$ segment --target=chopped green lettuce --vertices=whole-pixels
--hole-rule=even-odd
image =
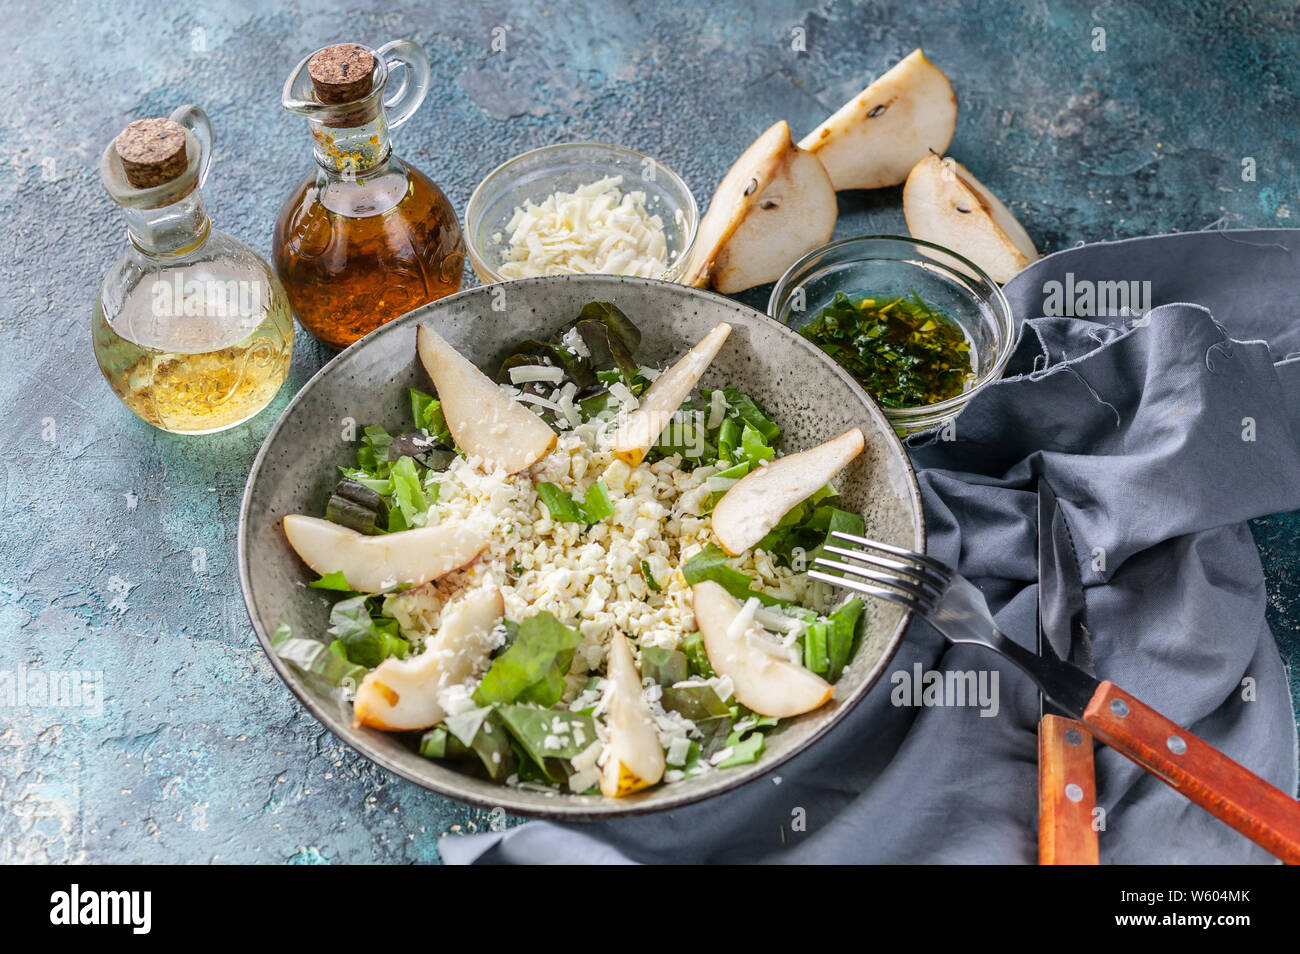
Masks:
[[[348,583],[342,571],[335,571],[322,576],[308,585],[313,588],[350,593],[355,592]]]
[[[561,523],[573,522],[577,523],[584,522],[584,516],[579,506],[571,496],[554,483],[542,482],[537,485],[537,492],[542,502],[546,507],[552,519]]]
[[[790,605],[788,601],[752,588],[753,580],[746,574],[730,566],[728,556],[714,544],[710,543],[699,553],[690,558],[681,568],[687,583],[692,586],[704,580],[710,580],[719,584],[735,598],[743,601],[755,596],[764,605]]]
[[[716,674],[711,665],[706,652],[701,633],[695,632],[685,637],[679,645],[679,649],[687,657],[690,675],[704,679],[713,678]]]
[[[718,696],[712,686],[705,684],[665,687],[661,697],[661,703],[665,709],[678,712],[686,718],[697,723],[712,718],[724,716],[730,718],[731,710]]]
[[[741,438],[741,452],[752,465],[756,465],[760,462],[771,460],[775,455],[775,451],[766,441],[763,436],[758,430],[746,423],[743,428]]]
[[[587,489],[584,502],[585,520],[590,524],[599,522],[613,515],[615,509],[607,487],[602,480],[598,480]]]
[[[826,675],[827,681],[834,682],[839,679],[852,656],[857,640],[860,620],[862,619],[864,607],[861,599],[853,598],[832,612],[828,618],[830,629],[827,638],[828,669]]]
[[[422,428],[437,442],[447,445],[452,445],[453,441],[439,401],[431,396],[414,388],[409,389],[413,423],[416,428]]]
[[[661,686],[670,687],[689,678],[689,661],[684,653],[660,647],[646,647],[641,650],[641,665],[640,669],[642,678],[649,678]]]
[[[462,759],[473,753],[466,747],[441,724],[423,734],[419,746],[419,754],[429,759]]]
[[[561,698],[574,651],[582,639],[578,632],[562,624],[549,612],[544,611],[519,623],[518,631],[510,647],[496,657],[474,694],[474,700],[481,706],[496,703],[532,702],[545,707],[555,705]]]
[[[511,738],[498,712],[491,706],[483,706],[447,717],[444,723],[446,730],[461,746],[477,755],[489,777],[495,781],[503,781],[517,770],[519,763]]]
[[[358,469],[367,475],[377,479],[387,479],[389,469],[388,450],[393,438],[382,426],[372,425],[365,428],[357,454]]]
[[[837,681],[851,658],[857,641],[858,631],[864,608],[861,600],[854,598],[847,601],[826,617],[808,624],[802,635],[804,666],[813,672],[823,676],[830,682]]]
[[[399,635],[397,620],[379,616],[372,608],[372,598],[365,594],[336,602],[331,609],[328,633],[336,638],[347,658],[357,665],[373,668],[392,655],[403,659],[409,649],[409,643]]]
[[[752,398],[735,388],[728,387],[723,389],[724,396],[730,408],[741,420],[758,431],[768,445],[775,444],[781,437],[781,428]]]
[[[717,768],[722,769],[755,762],[763,753],[765,745],[765,738],[762,732],[756,731],[751,731],[746,735],[734,732],[727,738],[724,747],[730,749],[729,755],[717,764]]]
[[[415,462],[411,457],[403,456],[390,466],[390,476],[393,486],[393,495],[398,508],[389,514],[389,530],[406,529],[424,526],[427,521],[427,513],[431,504],[425,492],[423,479]],[[397,526],[393,525],[398,514],[400,518]]]
[[[497,712],[506,728],[532,761],[550,782],[565,782],[573,772],[571,760],[598,741],[594,721],[589,715],[553,709],[519,705],[504,705],[497,708]]]
[[[294,637],[289,624],[281,624],[274,633],[271,641],[272,649],[278,657],[292,663],[303,672],[318,676],[335,685],[348,681],[358,683],[368,670],[348,659],[337,642],[328,645],[316,639]]]

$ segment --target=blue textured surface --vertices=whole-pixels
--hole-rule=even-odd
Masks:
[[[917,44],[953,79],[962,109],[952,151],[1013,208],[1044,252],[1091,240],[1212,227],[1292,225],[1300,209],[1295,91],[1300,88],[1300,27],[1293,4],[970,4],[925,0],[895,10],[883,4],[415,3],[121,3],[50,4],[34,16],[26,4],[3,2],[9,82],[3,110],[0,401],[8,447],[0,477],[5,527],[0,556],[0,668],[103,671],[103,711],[32,706],[0,710],[0,861],[435,861],[443,833],[485,827],[488,816],[391,778],[352,754],[315,723],[279,683],[251,636],[235,579],[235,520],[246,470],[280,408],[329,355],[300,335],[291,378],[272,407],[245,427],[203,439],[170,437],[139,422],[117,403],[96,369],[89,345],[89,308],[100,277],[124,240],[119,214],[98,185],[97,162],[104,145],[127,121],[196,101],[212,115],[219,147],[207,193],[213,221],[267,255],[275,211],[310,162],[304,123],[277,106],[287,70],[310,50],[331,42],[415,39],[433,56],[435,92],[397,138],[397,151],[437,179],[461,212],[478,179],[502,160],[541,143],[587,138],[617,142],[655,154],[683,174],[703,205],[732,158],[771,121],[786,117],[798,136]],[[1255,522],[1268,578],[1269,618],[1289,659],[1300,657],[1300,514]],[[842,195],[838,235],[904,230],[898,189]],[[490,52],[493,28],[506,27],[506,51]],[[1258,180],[1242,182],[1242,158],[1255,158]],[[805,32],[806,52],[790,49],[795,27]],[[1094,29],[1105,29],[1106,51],[1093,50]],[[743,297],[762,306],[766,288]]]

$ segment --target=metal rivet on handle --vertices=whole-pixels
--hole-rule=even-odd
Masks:
[[[1171,752],[1177,755],[1185,754],[1187,748],[1185,740],[1179,736],[1175,735],[1171,735],[1167,741],[1167,746]]]
[[[1067,743],[1074,746],[1080,745],[1082,742],[1082,737],[1079,731],[1075,729],[1068,729],[1064,736]]]
[[[1076,803],[1081,801],[1083,797],[1083,792],[1080,786],[1074,783],[1070,783],[1065,788],[1066,797],[1071,801]]]
[[[1119,699],[1114,699],[1110,704],[1110,708],[1113,714],[1121,718],[1126,717],[1129,713],[1129,708],[1123,700]]]

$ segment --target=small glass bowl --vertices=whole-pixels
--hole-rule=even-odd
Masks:
[[[909,237],[873,235],[832,242],[810,252],[792,266],[775,285],[768,304],[768,315],[799,331],[841,292],[857,297],[893,298],[916,293],[922,301],[954,320],[961,327],[970,343],[974,376],[965,392],[929,406],[881,409],[901,436],[942,425],[956,415],[977,391],[1001,377],[1014,345],[1015,328],[1009,303],[997,283],[971,261],[941,246]]]
[[[678,175],[655,159],[629,149],[601,143],[579,142],[546,146],[524,153],[502,164],[486,176],[470,197],[465,216],[465,232],[470,261],[483,285],[503,281],[497,271],[508,253],[506,226],[517,208],[530,201],[538,205],[557,191],[572,191],[608,176],[623,176],[622,191],[644,191],[646,212],[661,217],[666,235],[667,267],[658,278],[674,282],[684,268],[698,231],[699,213],[693,194]]]

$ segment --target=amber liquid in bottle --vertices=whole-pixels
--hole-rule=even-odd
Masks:
[[[285,108],[308,117],[316,167],[288,197],[277,220],[273,244],[274,264],[298,321],[322,342],[336,349],[344,348],[393,318],[461,289],[465,249],[456,212],[436,183],[392,154],[390,132],[413,115],[428,91],[430,76],[428,57],[416,44],[399,39],[374,50],[348,43],[322,48],[301,63],[291,75],[281,101]],[[402,67],[404,77],[396,92],[387,89],[391,68]]]
[[[325,344],[340,350],[386,322],[420,306],[460,290],[465,249],[455,210],[437,185],[417,170],[391,157],[382,168],[351,182],[313,171],[284,204],[274,230],[274,264],[300,323]]]

